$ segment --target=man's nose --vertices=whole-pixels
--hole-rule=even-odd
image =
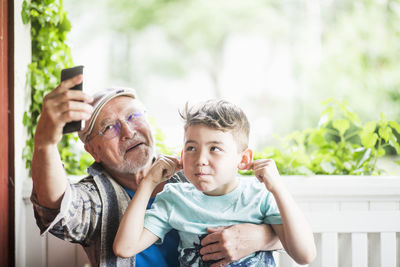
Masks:
[[[121,139],[128,138],[132,138],[136,132],[134,128],[128,125],[130,124],[126,123],[128,122],[122,121],[119,123],[121,124],[120,133],[120,137]]]

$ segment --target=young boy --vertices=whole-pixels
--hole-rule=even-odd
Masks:
[[[165,235],[172,229],[177,229],[180,235],[179,256],[180,266],[209,266],[210,262],[203,262],[200,253],[202,237],[207,233],[207,228],[223,225],[227,226],[242,223],[270,224],[279,237],[286,251],[298,264],[309,264],[316,255],[313,237],[309,224],[282,182],[274,161],[269,159],[252,160],[252,151],[248,148],[249,122],[241,109],[225,100],[211,100],[199,105],[188,108],[181,115],[185,122],[184,131],[184,148],[182,152],[182,163],[173,157],[161,155],[154,163],[151,170],[141,183],[122,220],[114,242],[114,253],[122,257],[129,257],[138,253],[157,241],[162,242]],[[271,252],[261,251],[229,264],[229,266],[275,266]],[[191,183],[167,184],[157,196],[150,210],[146,210],[146,206],[153,190],[159,183],[166,180],[183,167],[185,176]],[[236,174],[238,170],[254,169],[256,178],[240,177]]]

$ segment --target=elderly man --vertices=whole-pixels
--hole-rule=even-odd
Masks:
[[[112,245],[121,218],[132,196],[151,165],[155,157],[154,149],[155,145],[150,127],[146,119],[144,107],[137,98],[134,91],[127,89],[112,89],[99,92],[93,98],[79,91],[69,89],[83,80],[81,75],[63,82],[44,98],[42,113],[36,129],[34,153],[32,163],[33,190],[31,199],[34,205],[36,221],[43,234],[48,231],[66,241],[82,244],[93,266],[177,266],[177,250],[178,238],[176,234],[171,232],[162,245],[154,245],[147,250],[131,258],[124,259],[114,255]],[[259,250],[269,250],[280,247],[277,237],[267,225],[242,224],[223,228],[209,229],[210,234],[203,239],[201,252],[205,261],[217,261],[212,266],[221,266]],[[57,147],[62,137],[62,128],[69,121],[86,120],[85,128],[79,134],[86,150],[95,158],[95,163],[88,168],[88,176],[76,183],[69,181],[64,170]],[[180,172],[171,178],[171,182],[185,182],[184,176]],[[154,191],[153,196],[162,190],[163,183]]]

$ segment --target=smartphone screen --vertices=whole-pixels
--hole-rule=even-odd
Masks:
[[[83,66],[79,65],[81,66],[76,66],[71,68],[63,69],[61,72],[61,81],[63,81],[74,77],[80,74],[83,74]],[[82,130],[84,127],[84,121],[73,121],[66,123],[66,124],[63,129],[63,134],[71,133],[73,132]],[[83,82],[79,84],[74,86],[75,87],[70,88],[70,90],[83,90]]]

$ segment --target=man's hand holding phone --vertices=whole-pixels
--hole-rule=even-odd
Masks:
[[[83,75],[83,66],[78,66],[70,68],[64,69],[63,69],[61,73],[61,82],[68,80],[79,75]],[[63,128],[63,134],[71,133],[73,132],[82,130],[85,126],[84,124],[84,120],[79,120],[75,121],[76,120],[67,122]],[[76,90],[83,91],[83,80],[81,83],[77,84],[70,88],[68,89],[71,90]]]
[[[64,80],[52,91],[44,97],[42,111],[37,127],[35,137],[35,146],[38,147],[53,144],[57,144],[62,138],[64,126],[69,122],[76,121],[84,121],[90,118],[93,110],[92,106],[90,104],[93,100],[91,96],[85,94],[80,90],[70,90],[81,83],[82,85],[83,78],[81,74],[78,74]],[[80,126],[79,129],[76,128],[75,130],[80,130]]]

